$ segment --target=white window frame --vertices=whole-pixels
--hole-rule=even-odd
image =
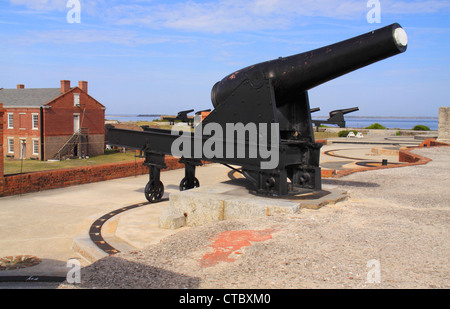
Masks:
[[[7,114],[8,116],[8,129],[14,129],[14,113],[9,113]]]
[[[38,130],[39,128],[39,114],[37,113],[32,113],[32,130]],[[36,118],[36,124],[35,121],[35,116]]]
[[[10,154],[14,154],[14,138],[10,137],[6,138],[8,139],[8,153]],[[12,147],[12,152],[11,150]]]
[[[39,155],[39,139],[33,139],[32,142],[32,151],[33,155]],[[38,149],[37,150],[37,151],[34,150]]]
[[[74,105],[75,107],[80,106],[80,93],[74,93]]]

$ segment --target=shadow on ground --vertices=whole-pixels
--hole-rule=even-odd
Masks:
[[[346,187],[380,187],[380,185],[376,183],[368,182],[352,181],[337,179],[322,179],[322,184],[333,185],[341,186]]]
[[[82,269],[81,274],[81,284],[74,287],[92,289],[90,288],[109,289],[195,289],[199,288],[200,282],[199,278],[188,276],[183,274],[160,268],[147,265],[143,263],[137,263],[115,256],[111,256],[100,260]],[[135,285],[138,281],[139,285]]]

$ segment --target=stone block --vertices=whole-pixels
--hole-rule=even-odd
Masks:
[[[220,221],[224,220],[245,219],[269,216],[290,215],[294,215],[300,212],[302,208],[318,209],[326,205],[333,204],[348,198],[347,192],[338,190],[333,187],[324,186],[326,190],[299,197],[273,198],[257,196],[253,195],[244,187],[240,185],[226,184],[218,184],[214,186],[206,186],[182,192],[175,192],[170,194],[170,202],[169,207],[160,219],[160,226],[163,228],[178,228],[184,226],[198,226]]]
[[[441,107],[439,110],[439,126],[438,137],[438,141],[446,141],[444,142],[450,141],[450,107]]]
[[[220,221],[224,219],[224,201],[216,196],[208,193],[204,194],[205,193],[198,194],[195,189],[187,191],[174,193],[170,194],[170,208],[173,214],[186,217],[186,226],[198,226],[213,222]]]
[[[224,216],[224,220],[242,219],[246,219],[254,217],[261,217],[267,215],[267,203],[263,200],[253,199],[255,200],[245,199],[229,199],[225,200]]]
[[[167,213],[163,213],[159,218],[159,227],[163,229],[170,229],[172,230],[177,229],[183,227],[186,223],[186,219],[183,215],[179,215]]]

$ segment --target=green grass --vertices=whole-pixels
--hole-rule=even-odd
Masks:
[[[14,174],[33,172],[39,171],[61,169],[96,165],[100,164],[124,162],[134,161],[136,153],[135,152],[117,153],[109,153],[83,160],[79,159],[75,159],[53,162],[32,160],[28,159],[24,160],[17,160],[4,158],[4,171],[5,175]]]

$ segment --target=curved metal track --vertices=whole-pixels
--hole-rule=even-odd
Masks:
[[[90,239],[95,243],[98,248],[110,255],[116,254],[120,252],[119,250],[113,247],[105,241],[102,235],[101,230],[103,226],[107,221],[113,217],[126,211],[144,206],[150,204],[148,201],[144,203],[140,203],[124,207],[111,212],[106,214],[95,221],[91,226],[89,232]]]

